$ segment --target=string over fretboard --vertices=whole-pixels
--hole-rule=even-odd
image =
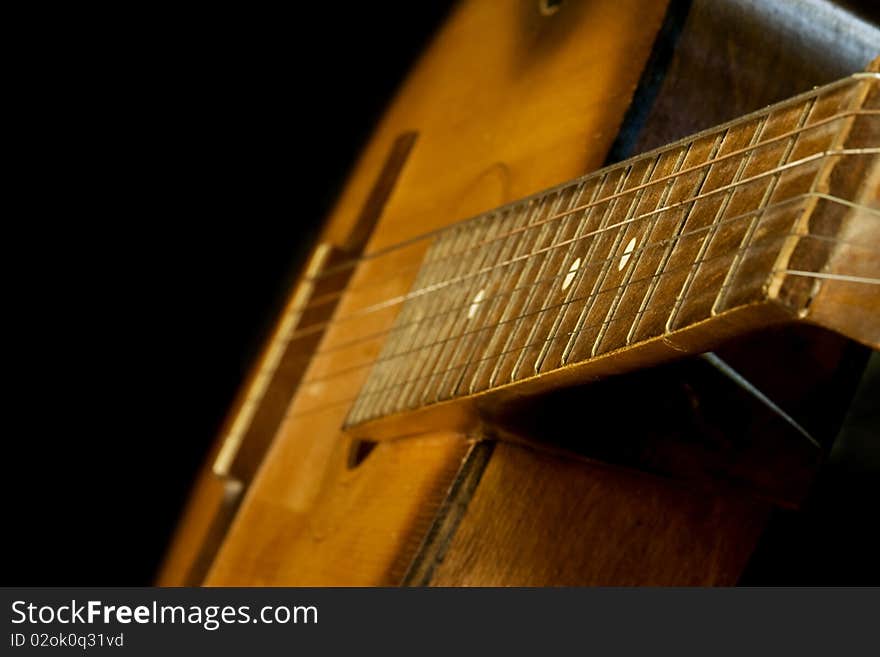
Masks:
[[[436,234],[379,356],[349,415],[349,425],[445,400],[486,391],[662,337],[765,297],[772,280],[779,291],[779,260],[809,253],[809,271],[817,271],[831,248],[843,215],[854,202],[856,188],[835,173],[843,163],[852,171],[868,170],[878,158],[878,74],[868,73],[852,77],[456,225]],[[787,292],[794,299],[802,290],[796,286]]]

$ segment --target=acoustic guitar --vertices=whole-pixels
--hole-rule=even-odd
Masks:
[[[598,0],[474,1],[456,5],[394,99],[359,160],[195,485],[157,582],[164,585],[730,585],[741,581],[777,509],[799,509],[824,465],[871,350],[880,347],[880,73],[880,31],[867,20],[827,2]]]

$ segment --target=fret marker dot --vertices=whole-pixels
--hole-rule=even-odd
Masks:
[[[485,295],[485,289],[481,289],[476,295],[473,300],[468,310],[467,318],[472,319],[475,315],[477,311],[479,306],[483,299]]]
[[[563,281],[562,286],[562,290],[566,290],[571,284],[580,266],[581,262],[581,258],[577,258],[572,264],[568,272]]]
[[[625,267],[631,256],[631,254],[634,249],[636,242],[636,238],[632,238],[626,246],[620,261],[618,269],[621,270]]]

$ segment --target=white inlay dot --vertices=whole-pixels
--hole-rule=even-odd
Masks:
[[[467,318],[470,319],[474,317],[477,311],[480,304],[484,298],[485,294],[485,289],[481,289],[476,295],[473,300],[468,310]]]
[[[631,256],[633,250],[634,250],[636,242],[636,238],[632,238],[626,246],[620,261],[618,269],[622,270],[626,265]]]
[[[563,281],[562,286],[562,290],[566,290],[571,284],[580,266],[581,262],[581,258],[577,258],[572,264],[568,272]]]

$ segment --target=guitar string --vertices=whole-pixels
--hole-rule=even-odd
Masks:
[[[613,168],[609,169],[604,169],[584,177],[582,179],[568,182],[556,189],[540,192],[540,203],[546,203],[547,199],[558,198],[572,191],[572,196],[569,201],[573,199],[578,190],[582,193],[588,182],[591,178],[595,179],[597,187],[601,187],[602,184],[612,172]],[[652,180],[639,186],[599,200],[593,203],[582,206],[577,206],[562,213],[556,214],[545,218],[540,222],[525,226],[511,233],[520,232],[533,229],[537,225],[557,220],[575,213],[587,210],[599,205],[609,203],[614,198],[626,196],[633,194],[639,189],[654,185],[661,185],[665,178],[656,180]],[[685,175],[689,172],[712,166],[717,161],[721,159],[728,159],[749,151],[767,146],[770,140],[766,142],[761,142],[748,149],[743,149],[739,152],[734,152],[708,161],[689,169],[684,170],[666,178],[678,178]],[[880,151],[880,149],[849,149],[847,150],[826,151],[815,154],[806,160],[809,161],[813,158],[841,156],[847,154],[874,154]],[[524,200],[518,200],[506,207],[491,211],[474,219],[485,219],[495,216],[511,209],[519,209],[520,211],[525,208],[528,201]],[[660,208],[656,210],[634,218],[629,221],[615,225],[609,226],[598,232],[619,228],[626,223],[630,223],[634,221],[638,221],[659,212],[674,211],[678,206],[674,205],[668,207]],[[808,276],[819,278],[831,278],[825,274],[814,272],[809,272],[798,270],[781,270],[776,273],[790,273],[791,275]],[[818,198],[828,197],[827,199],[864,209],[873,214],[872,209],[846,200],[835,197],[831,198],[829,195],[813,194]],[[620,169],[631,168],[636,165],[641,161],[648,161],[650,154],[622,163],[615,168]],[[779,140],[785,139],[804,131],[816,128],[819,123],[806,126],[794,131],[781,135],[774,139]],[[837,275],[842,280],[848,280],[860,282],[867,282],[876,283],[877,279],[873,279],[868,277],[856,277],[841,274]],[[799,166],[806,163],[805,161],[797,161],[767,172],[762,175],[770,175],[776,173],[785,168],[789,168],[793,166]],[[655,155],[658,161],[663,155],[674,152],[680,146],[675,145],[666,147]],[[770,205],[757,211],[753,210],[743,215],[745,216],[755,216],[757,213],[762,215],[774,206]],[[823,236],[805,235],[797,233],[781,236],[777,239],[785,239],[792,235],[799,237],[811,237],[823,240]],[[855,116],[865,114],[876,114],[880,113],[876,111],[856,111],[847,114],[850,116]],[[528,344],[510,351],[519,351],[535,344],[541,344],[547,342],[547,338],[536,343]],[[678,205],[695,204],[699,197],[694,197],[681,202]],[[559,336],[553,336],[549,339],[560,339],[565,337],[569,337],[574,334],[570,332]],[[495,354],[479,359],[482,360],[501,357],[503,353]],[[846,117],[838,116],[829,117],[826,122],[836,121]],[[566,243],[556,244],[542,250],[543,251],[564,246]],[[698,260],[697,262],[689,263],[686,267],[695,267],[705,260]],[[479,328],[479,332],[491,330],[496,327],[490,326]],[[741,186],[751,182],[751,178],[737,183],[737,186]],[[443,373],[429,372],[426,377],[440,376]],[[460,227],[461,223],[440,230],[451,230]],[[375,364],[376,360],[372,362],[363,364],[358,368],[364,368]],[[588,238],[592,235],[588,233],[577,238],[575,241]],[[484,244],[477,244],[466,250],[472,250],[484,246]],[[460,257],[462,252],[451,253],[449,257]],[[385,388],[381,388],[375,391],[375,394],[379,394],[388,390]],[[539,309],[536,313],[543,313],[553,307]],[[753,246],[748,249],[760,248],[762,247],[766,248],[766,244]],[[591,266],[595,266],[600,263],[594,262],[585,264],[584,267]],[[609,322],[619,321],[627,317],[616,317]],[[444,286],[451,285],[461,281],[448,281]],[[333,404],[339,404],[357,399],[356,397],[349,400],[344,400]],[[501,263],[497,266],[506,266],[512,264],[510,261],[505,263]],[[596,324],[591,327],[582,327],[578,333],[589,328],[595,328]],[[502,233],[496,240],[504,239],[507,235]],[[425,345],[418,350],[431,348],[433,345]],[[666,272],[662,271],[654,275],[656,276],[663,276]],[[689,143],[692,144],[698,139],[691,137]],[[723,187],[718,190],[713,190],[714,193],[725,191]],[[829,241],[843,241],[832,238],[824,238]],[[405,381],[398,385],[405,385],[413,381]],[[460,367],[465,367],[472,363],[468,362],[461,365]],[[645,245],[641,250],[649,249],[649,245]],[[373,335],[370,339],[376,339],[380,335]],[[317,412],[321,409],[313,409],[308,412]],[[322,272],[322,275],[333,273],[328,270],[328,272]],[[369,257],[377,257],[377,254],[369,254]],[[420,268],[427,263],[421,263],[417,266]],[[716,134],[721,134],[721,130],[716,129]],[[738,125],[745,125],[747,121],[743,121]],[[354,291],[350,288],[342,293]],[[401,299],[398,303],[403,303],[407,299]],[[795,199],[788,199],[783,202],[790,202]],[[478,272],[473,275],[479,275],[486,272]],[[305,385],[316,381],[304,382]],[[430,235],[435,235],[440,231],[436,231]],[[385,250],[386,255],[392,249]],[[399,357],[403,354],[397,354],[393,357]],[[392,331],[399,327],[391,327]],[[706,226],[703,230],[710,228],[710,226]],[[669,240],[664,240],[659,243],[667,242]],[[630,283],[635,283],[639,281],[630,281]],[[484,303],[490,300],[485,298]],[[512,294],[516,289],[514,290],[507,294]],[[520,317],[509,320],[514,321]],[[393,248],[401,248],[399,245]],[[524,257],[532,257],[530,254]],[[616,259],[614,256],[608,259]],[[462,336],[455,336],[458,338],[464,337]],[[359,258],[357,262],[362,261]],[[552,278],[557,278],[560,276],[556,276]],[[681,239],[680,235],[677,239]]]
[[[541,346],[545,343],[563,339],[569,339],[573,336],[585,331],[600,327],[601,323],[582,327],[576,331],[570,331],[549,337],[499,353],[487,356],[455,366],[439,372],[432,372],[417,379],[405,381],[394,386],[399,387],[410,384],[423,378],[429,378],[488,360],[501,358],[509,353],[514,353],[528,348]],[[360,394],[313,407],[290,413],[285,417],[285,421],[293,420],[304,416],[313,415],[337,407],[351,404],[359,399]],[[609,324],[632,318],[625,316],[605,321]],[[706,296],[717,294],[713,290],[699,294],[695,299],[700,299]],[[805,275],[822,278],[822,274],[804,272]],[[487,388],[483,390],[472,390],[467,394],[476,394],[492,388]],[[388,388],[374,391],[374,393],[387,392]],[[869,279],[876,284],[880,284],[880,279]],[[646,314],[647,308],[637,312],[637,314]],[[530,377],[526,376],[515,381],[521,381]],[[789,270],[772,270],[774,271],[785,272]],[[663,337],[662,333],[655,337]]]
[[[620,290],[625,292],[629,285],[619,285],[604,289],[600,292],[574,298],[568,301],[556,303],[509,318],[496,323],[449,336],[422,346],[408,349],[385,356],[357,363],[305,381],[301,385],[302,387],[325,383],[357,371],[399,359],[409,355],[485,332],[497,330],[500,326],[558,309],[561,314],[562,309],[578,301],[590,301],[603,294]],[[812,273],[801,270],[771,270],[769,274],[780,273],[853,282],[878,284],[880,279],[839,274]],[[654,274],[643,278],[632,280],[633,284],[662,278],[662,274]],[[698,265],[718,257],[724,257],[730,254],[723,254],[699,261]],[[691,265],[687,265],[669,270],[674,272],[686,270]],[[804,236],[791,233],[779,237]],[[633,319],[651,309],[645,308],[641,313],[637,313]],[[880,255],[880,251],[871,251],[870,255]],[[692,297],[688,297],[686,301],[693,301]],[[724,287],[718,291],[723,291],[728,288]],[[766,249],[766,244],[760,246]]]
[[[312,358],[314,358],[345,349],[360,343],[376,340],[386,335],[399,332],[411,327],[461,311],[472,306],[470,302],[464,305],[451,307],[441,312],[432,314],[414,321],[393,325],[389,328],[317,351]],[[564,272],[559,274],[541,279],[529,284],[502,291],[498,294],[481,299],[480,303],[488,305],[492,300],[514,295],[515,293],[537,285],[547,284],[566,276],[570,272]],[[876,252],[861,244],[826,236],[797,233],[789,233],[779,237],[799,237],[852,246],[872,253]],[[646,244],[632,253],[633,257],[650,249],[672,243],[683,237],[694,235],[706,230],[706,226],[698,229],[681,234],[678,238],[672,237]],[[386,359],[381,358],[345,368],[346,372],[375,364]],[[607,260],[618,260],[617,254],[604,260],[585,264],[574,271],[600,265]],[[304,381],[303,385],[324,381],[341,371]],[[725,224],[747,217],[753,213],[745,213],[735,218],[727,219]],[[767,207],[767,211],[776,209],[782,205],[782,203]],[[568,303],[583,300],[585,297],[571,299]],[[395,356],[403,353],[397,351]],[[519,319],[515,317],[509,321]]]
[[[569,184],[582,182],[600,174],[623,168],[638,160],[666,152],[720,132],[745,125],[752,120],[769,117],[773,113],[828,96],[842,87],[860,87],[866,79],[873,81],[880,80],[880,74],[871,72],[861,72],[838,80],[813,90],[751,113],[728,122],[708,129],[645,153],[547,189],[513,201],[499,207],[455,223],[449,226],[444,226],[427,232],[335,265],[311,278],[313,281],[323,276],[328,276],[356,266],[361,262],[383,256],[398,249],[432,237],[461,225],[478,220],[487,215],[538,199],[547,194],[560,190]],[[779,138],[784,139],[792,135],[843,118],[841,113],[806,126],[794,133],[780,134]],[[856,116],[863,113],[871,113],[871,110],[856,110],[848,115]],[[714,162],[710,161],[702,164],[709,165]]]
[[[597,296],[620,289],[625,289],[639,283],[661,278],[668,273],[676,273],[710,261],[730,256],[733,252],[726,252],[691,263],[672,268],[639,279],[631,279],[628,283],[606,288],[599,291],[547,306],[512,317],[502,321],[458,334],[405,351],[393,354],[386,358],[373,359],[302,382],[303,386],[326,382],[357,370],[363,369],[459,339],[486,331],[495,330],[499,327],[537,314],[565,307],[580,301],[587,301]],[[868,282],[870,278],[841,275],[827,276],[817,273],[812,274],[799,270],[775,270],[779,272],[795,272],[799,275],[832,278],[857,282]],[[808,237],[834,243],[843,242],[834,238],[793,233],[787,233],[773,237],[773,241],[781,241],[790,237]],[[769,248],[767,243],[748,247],[744,251]],[[880,254],[880,251],[865,249],[871,255]],[[854,246],[861,246],[853,243],[845,242]],[[498,297],[509,296],[505,294]]]
[[[494,264],[492,268],[503,267],[518,261],[524,261],[534,256],[602,233],[611,231],[654,215],[669,212],[715,195],[730,192],[761,179],[787,170],[806,165],[824,158],[880,154],[880,148],[862,148],[858,149],[842,149],[834,151],[823,151],[774,168],[756,175],[683,200],[671,205],[655,209],[620,222],[614,223],[579,236],[520,255],[513,260]],[[405,302],[412,298],[432,293],[438,290],[485,273],[486,268],[469,274],[463,277],[454,278],[398,295],[367,306],[350,311],[346,314],[323,322],[317,322],[296,330],[287,339],[291,341],[314,333],[333,325],[355,320],[371,313],[381,311]],[[386,279],[379,283],[375,283],[365,287],[379,287],[393,279]],[[311,306],[307,304],[297,309],[297,312],[304,312]],[[416,268],[433,264],[429,261],[420,263]],[[526,227],[532,229],[543,224],[537,223]],[[339,294],[347,294],[354,291],[353,288]],[[873,212],[871,208],[866,208],[869,212]]]
[[[287,337],[287,343],[315,333],[321,329],[359,319],[374,312],[378,312],[406,302],[411,299],[435,292],[477,277],[499,268],[506,267],[544,253],[641,221],[655,215],[674,211],[716,194],[728,191],[729,186],[686,199],[675,204],[646,212],[625,221],[609,225],[511,259],[500,262],[465,275],[454,278],[402,295],[397,296],[350,312],[323,322],[316,323],[295,331]],[[880,217],[880,211],[828,194],[805,193],[768,205],[765,209],[775,209],[786,204],[803,200],[812,196],[864,210],[873,215]],[[758,210],[752,210],[722,221],[727,224],[735,220],[754,215]],[[780,167],[760,176],[777,174]],[[754,182],[751,178],[741,181],[738,185]],[[588,267],[596,262],[584,262],[580,267]],[[469,299],[462,307],[470,306],[473,301]],[[325,349],[314,354],[326,353]]]
[[[762,203],[762,207],[760,207],[756,210],[746,213],[745,216],[760,217],[764,218],[762,217],[772,208]],[[704,259],[698,257],[697,262],[692,265],[689,264],[685,267],[691,271],[695,271],[700,265],[698,263]],[[711,222],[713,223],[703,228],[703,230],[717,230],[716,222]],[[398,358],[402,356],[406,355],[406,351],[402,352],[395,353],[390,356],[393,358]],[[387,389],[387,385],[379,388],[372,394],[381,394],[383,389]],[[459,341],[465,337],[462,335],[457,336],[453,335],[450,339],[457,340]],[[431,348],[430,345],[419,346],[418,350],[429,349]],[[485,330],[493,330],[492,327],[484,327],[477,332],[482,332]],[[429,376],[434,376],[436,373],[430,371],[430,368],[427,374]],[[401,382],[404,384],[412,383],[412,379]],[[546,311],[548,309],[539,309],[536,313],[541,313]],[[498,354],[493,354],[490,358],[494,357],[498,358],[502,357]],[[512,321],[518,321],[522,317],[512,318],[511,322]],[[600,287],[595,294],[601,293],[599,291],[606,292],[611,290],[602,291]],[[366,391],[366,386],[361,392],[362,397]],[[371,365],[368,363],[364,364],[363,363],[363,367],[368,367]],[[647,245],[641,249],[643,251],[647,249]],[[610,256],[610,259],[616,259],[616,256]],[[718,293],[723,295],[724,291],[723,289]],[[846,201],[842,201],[847,204],[854,205]],[[456,385],[456,389],[460,385],[461,381]],[[446,379],[441,379],[441,386],[444,381]],[[695,206],[691,203],[691,210]],[[453,327],[450,327],[450,332],[452,332]],[[638,281],[630,281],[632,284]],[[609,250],[613,253],[614,249]],[[611,316],[612,312],[607,315]],[[789,202],[793,201],[789,198]],[[521,355],[520,360],[523,359]],[[693,232],[699,232],[697,231],[690,231]],[[530,312],[525,315],[531,314]],[[595,262],[591,264],[596,264]],[[636,316],[639,314],[637,312]],[[519,360],[517,365],[519,365]],[[760,218],[758,221],[760,222]],[[491,385],[488,387],[492,387]],[[858,205],[860,204],[853,204]],[[571,344],[571,342],[568,343]],[[767,245],[762,245],[765,246]],[[485,359],[480,359],[483,360]],[[437,375],[440,376],[442,375]]]
[[[802,270],[783,269],[781,270],[774,270],[774,273],[782,273],[790,275],[823,279],[843,281],[876,285],[880,283],[880,278],[867,277],[850,275],[818,272],[810,272]],[[870,252],[873,254],[876,252]]]
[[[610,195],[547,217],[537,222],[496,235],[490,240],[478,242],[463,249],[449,254],[433,262],[438,263],[460,257],[464,254],[510,236],[591,208],[655,185],[659,185],[680,178],[729,159],[752,154],[757,150],[799,135],[804,132],[823,127],[830,123],[860,116],[871,116],[880,115],[880,110],[863,110],[843,112],[720,156],[715,157],[688,168]],[[379,253],[342,263],[305,279],[311,283],[357,265],[362,261],[390,255],[394,252],[441,233],[457,230],[484,219],[489,219],[513,210],[524,209],[528,204],[544,202],[555,194],[562,194],[582,184],[587,184],[594,181],[600,184],[612,173],[649,160],[651,156],[660,157],[695,143],[696,139],[683,144],[663,147],[662,151],[649,153],[597,171],[526,198],[517,200],[473,217],[388,247]],[[302,310],[332,302],[346,294],[378,286],[388,281],[379,284],[369,283],[349,287],[345,290],[328,293],[310,299]],[[423,263],[395,270],[395,278],[420,268]],[[814,158],[842,152],[843,149],[816,153]],[[744,121],[733,128],[747,125],[749,121]],[[717,134],[724,134],[726,130],[717,129]]]
[[[470,364],[474,364],[488,360],[500,358],[507,354],[542,345],[557,339],[570,338],[581,333],[603,325],[625,320],[632,320],[651,311],[651,307],[647,307],[632,313],[584,326],[578,330],[561,333],[511,349],[495,353],[439,372],[433,371],[419,377],[373,391],[366,396],[383,392],[427,378],[438,376]],[[413,352],[425,350],[446,342],[486,331],[496,330],[499,325],[509,323],[585,300],[593,294],[548,306],[513,317],[503,322],[485,326],[423,346]],[[729,257],[733,252],[727,252],[706,258],[700,262],[691,263],[668,269],[637,279],[631,279],[627,284],[607,288],[595,294],[600,294],[613,291],[621,287],[631,287],[637,284],[666,276],[698,266],[709,261]],[[346,376],[356,369],[365,369],[375,365],[376,360],[358,365],[351,370],[339,371],[326,378],[316,379],[304,382],[302,386],[318,383],[325,383],[329,380]],[[290,418],[305,413],[318,412],[327,406],[358,400],[361,395],[359,390],[358,395],[314,408],[291,414]],[[822,236],[808,236],[792,233],[776,236],[769,242],[781,242],[791,236],[818,238]],[[710,295],[717,295],[721,290],[708,290],[687,299],[691,302]],[[751,251],[773,248],[766,242],[749,246],[744,250]],[[824,277],[821,273],[802,272],[806,275]],[[822,241],[839,242],[836,238],[827,237]],[[768,273],[783,273],[789,270],[772,270]],[[880,279],[868,279],[880,283]]]
[[[386,335],[399,332],[445,316],[461,312],[473,306],[473,302],[469,300],[465,304],[455,306],[410,322],[395,324],[388,328],[351,341],[316,351],[312,358],[323,356],[357,344],[378,339]],[[490,302],[511,296],[518,292],[531,289],[546,284],[550,284],[571,274],[577,274],[589,268],[620,260],[619,254],[615,254],[606,258],[585,263],[576,269],[571,269],[521,285],[494,295],[481,298],[480,304],[487,307]],[[629,253],[633,259],[649,250],[671,244],[685,238],[693,236],[707,230],[708,225],[677,235],[647,243]],[[794,237],[814,239],[863,248],[863,245],[832,237],[799,233],[787,233],[773,237],[783,238]],[[744,219],[756,213],[752,211],[722,221],[719,225],[728,224]],[[765,206],[768,211],[775,210],[797,199],[793,198],[776,204]],[[303,385],[322,381],[327,377],[322,375],[321,379],[304,380]],[[592,296],[570,299],[569,304]],[[728,256],[732,252],[727,252],[718,257]],[[368,364],[379,363],[381,359],[372,361]]]
[[[367,418],[379,416],[402,409],[416,401],[411,398],[412,393],[404,398],[395,399],[386,394],[391,390],[401,385],[408,385],[421,380],[422,376],[401,380],[400,376],[391,374],[391,376],[379,374],[370,376],[374,379],[378,377],[378,382],[374,390],[370,390],[369,381],[361,389],[357,398],[357,402],[350,412],[350,418],[354,421],[359,421],[366,414]],[[464,375],[473,358],[454,368],[436,372],[436,364],[445,360],[444,355],[454,358],[461,351],[460,347],[451,354],[447,354],[445,349],[438,350],[431,345],[419,345],[417,349],[409,351],[427,351],[429,360],[424,367],[413,367],[413,364],[404,362],[404,368],[408,365],[408,369],[417,373],[425,372],[425,376],[429,378],[424,387],[414,389],[422,396],[418,401],[429,403],[434,400],[429,397],[434,391],[438,396],[444,391],[448,390],[446,373],[458,369],[464,368],[460,378],[452,378],[453,387],[449,392],[449,396],[454,396],[464,382]],[[496,363],[486,387],[491,388],[495,387],[495,376],[499,368],[507,361],[502,358],[505,353],[509,353],[507,346],[513,342],[521,324],[522,318],[536,314],[541,314],[554,307],[549,308],[540,308],[533,312],[527,312],[510,320],[517,322],[512,331],[508,331],[508,336],[501,351],[485,358],[481,358],[476,362],[483,362],[494,359]],[[688,279],[683,290],[679,292],[679,298],[675,306],[672,317],[666,323],[666,333],[670,333],[678,327],[669,325],[677,311],[684,307],[684,298],[688,298],[689,304],[691,295],[687,293],[687,284],[695,274],[695,272],[702,269],[702,263],[706,261],[704,255],[706,251],[708,238],[703,237],[696,260],[692,265],[688,263],[685,268],[688,272]],[[446,343],[450,339],[459,345],[464,344],[465,337],[470,333],[482,333],[486,331],[491,331],[493,335],[497,334],[497,326],[507,322],[503,321],[492,326],[485,327],[461,334],[459,325],[460,319],[452,318],[452,325],[443,331],[443,335],[449,335],[448,339],[441,340]],[[602,310],[600,314],[607,320],[598,324],[599,330],[590,355],[595,356],[605,335],[609,318],[614,317],[615,320],[627,317],[624,313],[622,318],[617,317],[616,308],[606,312]],[[621,287],[608,288],[604,285],[606,264],[597,275],[597,279],[592,288],[593,301],[585,305],[590,308],[600,294],[608,294]],[[765,192],[765,199],[755,211],[748,213],[752,218],[751,225],[759,225],[765,216],[767,192]],[[826,276],[819,272],[816,278],[826,278],[831,277],[852,282],[875,282],[869,277],[861,277],[844,274],[833,276]],[[529,345],[527,339],[527,344],[514,350],[521,353],[510,373],[512,379],[517,379],[516,375],[519,371]],[[574,325],[576,330],[568,333],[568,348],[575,344],[574,335],[580,333],[581,319]],[[718,292],[710,291],[716,300],[725,296],[725,289],[733,284],[726,279]],[[478,368],[472,375],[470,383],[472,393],[477,381],[485,382],[480,377],[483,368]],[[789,236],[782,237],[778,236],[770,240],[762,240],[762,243],[752,248],[767,248],[768,241],[772,244],[779,243]],[[384,398],[374,405],[366,404],[366,409],[363,408],[365,399],[381,394]],[[703,229],[708,230],[714,235],[717,231],[719,222],[713,221]],[[408,350],[391,352],[390,359],[398,359],[407,355]],[[796,275],[810,276],[812,272],[791,269],[786,271],[792,272]],[[742,247],[735,255],[735,259],[741,259],[742,255],[747,249]],[[625,276],[623,287],[627,287],[634,281],[629,281],[630,275]],[[557,314],[560,318],[569,311],[561,309]],[[620,298],[624,294],[623,290],[619,290],[614,298]],[[666,275],[666,269],[662,267],[657,271],[662,275]],[[790,141],[786,154],[794,145],[794,141]],[[639,319],[640,312],[636,312],[632,321]],[[528,301],[521,306],[526,309],[531,306]],[[778,175],[769,183],[773,185],[778,179]],[[687,221],[689,210],[681,221]],[[613,245],[609,251],[614,254],[616,249]],[[538,344],[547,344],[548,340],[541,340]],[[749,243],[749,239],[743,240],[743,246]],[[642,311],[647,310],[646,304],[642,304]],[[549,332],[551,336],[556,335],[552,329]],[[631,203],[636,204],[638,199],[633,199]],[[368,362],[362,367],[371,367]],[[629,335],[625,343],[630,344]],[[534,364],[538,368],[540,360]],[[782,160],[788,159],[787,153]],[[802,235],[802,230],[795,235]],[[577,357],[576,361],[585,360]],[[725,253],[718,257],[726,257]],[[405,371],[398,367],[397,371]],[[429,383],[432,381],[438,381],[438,383]],[[691,211],[695,205],[691,204]],[[651,294],[650,290],[644,294]],[[642,259],[640,253],[638,260]],[[680,238],[673,240],[678,242]],[[563,363],[567,360],[563,357]],[[622,238],[618,237],[618,242]],[[546,345],[542,350],[546,350]],[[533,330],[529,337],[533,334]]]

